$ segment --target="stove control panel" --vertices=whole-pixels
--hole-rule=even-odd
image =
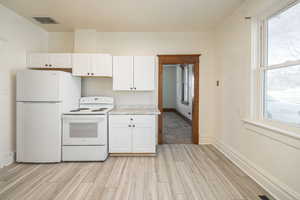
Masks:
[[[95,96],[93,97],[84,97],[80,98],[80,104],[113,104],[114,102],[113,98],[111,97],[105,97]]]

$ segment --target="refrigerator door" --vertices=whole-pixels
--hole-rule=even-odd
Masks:
[[[24,70],[17,73],[17,101],[38,101],[57,102],[62,100],[61,89],[61,72],[53,71],[31,70]]]
[[[61,162],[61,103],[46,103],[48,102],[40,103],[22,102],[18,102],[17,105],[17,162],[30,162],[34,163],[55,162]]]

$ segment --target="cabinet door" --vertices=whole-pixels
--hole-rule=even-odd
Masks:
[[[156,151],[156,142],[155,117],[154,115],[134,115],[136,116],[133,116],[132,141],[132,152],[135,153],[155,153]]]
[[[73,54],[73,68],[72,72],[74,76],[89,76],[90,74],[91,63],[90,54]]]
[[[50,67],[57,68],[72,68],[72,58],[71,54],[48,54],[49,62]]]
[[[118,90],[129,91],[133,89],[133,56],[114,56],[113,59],[113,90]]]
[[[155,85],[154,87],[155,80],[154,76],[155,70],[155,57],[153,56],[134,56],[134,86],[135,90],[145,91],[154,90]]]
[[[91,54],[91,62],[92,74],[93,76],[97,76],[112,77],[112,56],[108,54]]]
[[[109,152],[112,153],[131,153],[132,151],[132,128],[130,122],[130,116],[128,115],[111,115],[109,119]]]
[[[48,67],[48,54],[46,53],[32,53],[27,56],[27,67],[32,68],[44,68]]]

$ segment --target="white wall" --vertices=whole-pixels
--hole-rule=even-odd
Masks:
[[[0,6],[0,59],[0,126],[1,130],[0,137],[0,167],[4,164],[6,164],[12,161],[12,154],[15,150],[15,137],[16,133],[15,124],[16,119],[15,116],[15,74],[18,69],[24,69],[26,61],[26,52],[43,51],[47,51],[48,36],[47,32],[39,28],[28,21],[26,19],[19,16],[1,5]]]
[[[283,1],[270,0],[266,1],[262,0],[248,0],[238,10],[224,21],[216,30],[216,64],[219,78],[222,82],[218,92],[219,96],[218,108],[220,117],[216,123],[220,125],[216,133],[216,145],[230,156],[234,160],[246,169],[246,171],[280,199],[300,199],[300,148],[300,141],[286,136],[281,135],[273,131],[269,131],[246,126],[242,120],[250,117],[251,99],[251,25],[250,20],[245,20],[244,17],[257,15],[272,5],[277,5]],[[290,145],[291,142],[296,145]]]
[[[174,66],[164,66],[163,71],[163,108],[176,108],[176,68],[177,68],[175,64]]]
[[[200,94],[201,98],[200,107],[200,143],[210,142],[214,129],[214,112],[215,108],[214,103],[215,99],[214,97],[215,93],[211,91],[215,88],[214,49],[213,43],[214,39],[212,32],[128,32],[98,32],[96,38],[97,43],[95,52],[104,53],[110,53],[114,55],[146,55],[169,54],[194,54],[201,53],[202,55],[200,59]],[[85,88],[82,95],[102,95],[102,94],[115,96],[116,104],[128,104],[132,105],[143,104],[157,105],[157,90],[154,92],[112,92],[112,79],[94,78],[84,80],[83,88]],[[61,34],[59,33],[50,33],[50,37],[49,46],[61,46],[62,41],[56,40],[52,40],[51,34]],[[51,44],[56,42],[60,42],[60,44]],[[59,48],[55,50],[59,53]],[[77,32],[80,36],[81,38],[80,32]]]

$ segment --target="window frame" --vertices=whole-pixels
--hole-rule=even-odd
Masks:
[[[255,19],[255,24],[251,24],[255,27],[255,34],[251,37],[255,37],[257,42],[253,45],[255,49],[252,53],[254,54],[253,59],[255,60],[253,64],[256,65],[257,73],[254,74],[254,76],[257,80],[256,85],[257,86],[256,101],[253,102],[255,107],[254,118],[260,121],[267,122],[265,123],[285,128],[300,128],[300,125],[297,124],[284,122],[276,120],[269,119],[265,117],[265,95],[266,79],[265,77],[266,71],[275,69],[284,68],[300,65],[300,58],[299,60],[283,62],[283,63],[272,65],[268,65],[268,20],[284,12],[294,6],[300,3],[300,0],[295,0],[297,1],[290,2],[283,4],[278,5],[275,7],[271,8],[267,14]]]
[[[190,82],[189,77],[189,66],[185,64],[184,65],[180,65],[181,69],[181,103],[185,105],[189,105],[189,80]],[[185,101],[185,91],[186,89],[187,98]],[[185,78],[185,74],[186,76],[186,81]],[[185,73],[186,71],[186,75]]]

